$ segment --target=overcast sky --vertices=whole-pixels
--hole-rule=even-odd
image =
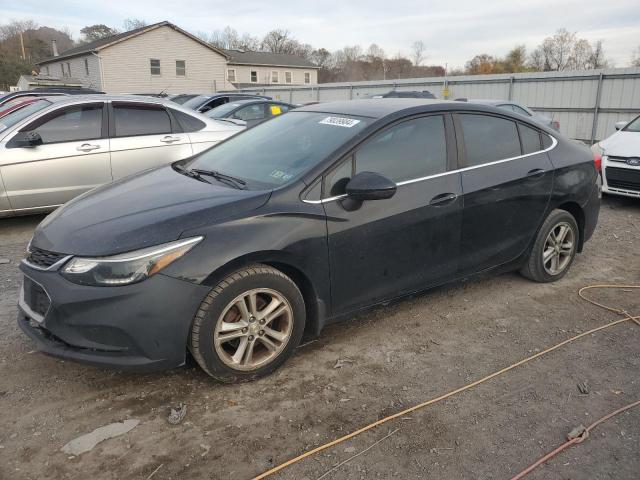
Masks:
[[[41,25],[70,28],[77,39],[83,26],[99,23],[121,28],[124,18],[140,18],[150,23],[167,20],[191,32],[210,32],[230,25],[240,32],[246,32],[259,36],[274,28],[286,28],[300,41],[333,51],[347,45],[360,44],[365,48],[372,43],[379,44],[390,57],[399,52],[409,55],[411,42],[422,39],[427,47],[426,64],[461,66],[477,53],[502,55],[516,44],[525,44],[530,50],[558,29],[564,27],[591,41],[603,39],[606,55],[619,67],[629,66],[633,50],[640,46],[640,0],[593,1],[589,0],[535,0],[526,2],[515,0],[458,0],[449,2],[417,0],[242,0],[233,2],[213,0],[142,1],[120,0],[95,1],[77,0],[58,0],[54,2],[39,0],[1,0],[0,5],[0,22],[16,19],[32,19]]]

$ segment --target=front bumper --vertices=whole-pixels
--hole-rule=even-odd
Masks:
[[[640,198],[640,167],[631,166],[623,162],[609,160],[605,155],[602,162],[602,180],[603,182],[602,191],[610,194],[635,198]]]
[[[159,274],[133,285],[113,287],[94,287],[72,284],[55,271],[36,270],[23,262],[20,267],[27,278],[25,282],[32,286],[33,282],[44,290],[49,300],[49,305],[31,305],[32,299],[24,297],[24,286],[18,308],[18,323],[21,329],[38,344],[40,350],[54,356],[96,365],[121,369],[156,370],[179,366],[184,363],[190,326],[198,307],[210,288]]]

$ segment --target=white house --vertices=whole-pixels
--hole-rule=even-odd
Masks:
[[[174,25],[164,21],[85,44],[62,52],[39,62],[40,74],[53,77],[78,79],[86,87],[110,93],[182,93],[186,92],[205,93],[234,89],[242,86],[269,85],[300,85],[317,83],[317,67],[304,59],[291,55],[236,51],[219,49]]]

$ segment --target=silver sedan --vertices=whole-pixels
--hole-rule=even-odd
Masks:
[[[50,211],[78,195],[94,187],[143,170],[189,157],[206,149],[245,128],[230,123],[212,120],[172,102],[159,99],[119,96],[97,95],[93,96],[55,97],[45,98],[0,118],[0,217]]]

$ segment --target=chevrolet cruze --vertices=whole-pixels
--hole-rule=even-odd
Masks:
[[[600,198],[597,170],[590,150],[527,118],[491,106],[418,99],[383,99],[319,104],[300,108],[246,131],[188,159],[119,180],[82,195],[48,216],[37,228],[21,267],[25,278],[19,301],[19,326],[45,352],[59,357],[119,368],[169,368],[183,364],[188,351],[208,374],[224,382],[247,381],[273,371],[290,356],[304,335],[317,335],[327,323],[342,319],[362,309],[481,272],[517,269],[533,281],[550,282],[562,278],[596,227]]]

